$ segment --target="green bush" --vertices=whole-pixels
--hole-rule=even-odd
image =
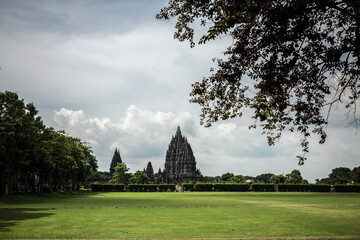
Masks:
[[[275,184],[266,184],[258,183],[254,183],[250,186],[252,187],[252,191],[259,192],[274,192],[275,190]]]
[[[196,183],[195,186],[195,190],[198,191],[212,191],[213,189],[213,184],[211,183]]]
[[[281,192],[298,192],[302,191],[301,185],[299,184],[278,184],[278,191]]]
[[[141,184],[128,184],[128,191],[131,192],[142,192],[143,190],[143,185]]]
[[[192,183],[183,183],[182,185],[182,189],[185,191],[193,191],[194,189],[194,184]]]
[[[95,184],[91,184],[91,191],[95,192],[96,191],[103,191],[103,184],[101,184],[93,183]]]
[[[113,190],[113,184],[103,184],[103,191],[106,192],[112,192]]]
[[[250,186],[250,185],[246,183],[240,184],[242,183],[237,184],[227,183],[217,183],[215,184],[214,185],[214,190],[217,191],[223,191],[240,192],[244,192],[249,190]]]
[[[360,185],[358,184],[351,185],[339,184],[334,184],[334,188],[335,192],[360,192]]]
[[[113,191],[118,192],[123,192],[125,187],[125,185],[123,184],[114,184],[113,187]]]
[[[331,190],[331,185],[329,184],[308,184],[307,187],[308,191],[313,192],[330,192]]]
[[[158,185],[156,184],[143,184],[143,188],[144,192],[156,192],[157,190]]]
[[[159,184],[158,186],[159,192],[165,192],[169,191],[171,192],[175,190],[175,184]]]

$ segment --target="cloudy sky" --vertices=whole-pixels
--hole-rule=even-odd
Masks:
[[[157,21],[154,16],[167,4],[165,0],[150,1],[146,0],[128,1],[103,0],[73,1],[0,0],[0,91],[14,91],[27,102],[34,103],[47,126],[68,132],[71,136],[78,137],[90,144],[99,163],[99,170],[108,170],[114,149],[119,147],[122,158],[133,172],[144,168],[150,160],[155,170],[163,168],[166,151],[172,135],[176,133],[176,127],[180,125],[183,135],[187,136],[193,149],[197,164],[204,175],[211,176],[220,175],[226,172],[255,176],[263,173],[286,174],[298,168],[304,177],[313,183],[316,178],[326,178],[333,168],[342,166],[352,168],[360,165],[360,134],[339,108],[331,117],[327,130],[328,138],[324,145],[319,145],[317,136],[313,136],[307,161],[304,166],[298,166],[296,156],[301,154],[298,133],[286,133],[274,148],[267,146],[266,138],[260,135],[260,130],[248,130],[247,126],[254,123],[247,114],[242,119],[220,122],[207,129],[199,125],[200,107],[189,103],[191,84],[210,75],[209,69],[215,66],[211,58],[221,56],[231,40],[226,37],[191,49],[188,43],[181,43],[173,39],[174,21]]]

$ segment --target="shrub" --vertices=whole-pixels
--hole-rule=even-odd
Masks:
[[[194,189],[194,184],[192,183],[183,183],[182,185],[182,189],[185,191],[193,191]]]
[[[245,183],[244,184],[240,184],[222,183],[216,183],[218,184],[214,184],[214,190],[217,191],[236,191],[238,192],[243,191],[248,191],[250,187],[250,185]]]
[[[159,184],[158,186],[159,192],[174,191],[175,189],[175,184]]]
[[[143,188],[145,192],[156,192],[157,190],[158,185],[156,184],[143,184]]]
[[[274,192],[275,190],[275,184],[267,184],[255,183],[251,185],[252,187],[252,191],[261,192]]]
[[[128,184],[128,191],[131,192],[142,192],[143,190],[143,185],[141,184]]]
[[[212,191],[213,189],[213,184],[211,183],[196,183],[195,188],[196,191]]]
[[[301,189],[300,184],[278,184],[278,191],[281,192],[296,192],[301,191]]]
[[[350,185],[338,184],[334,184],[334,188],[335,192],[360,192],[360,185],[358,184]]]
[[[93,183],[95,184],[91,184],[91,191],[95,192],[96,191],[103,191],[103,184],[101,184]]]
[[[112,192],[113,190],[113,188],[114,184],[103,184],[103,191],[106,192]]]
[[[113,187],[113,191],[118,192],[123,192],[125,187],[125,185],[123,184],[114,184]]]
[[[331,185],[329,184],[308,184],[307,187],[308,191],[313,192],[330,192],[331,190]]]

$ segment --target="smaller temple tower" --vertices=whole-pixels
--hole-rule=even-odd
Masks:
[[[119,150],[116,147],[115,150],[110,166],[110,176],[112,177],[115,170],[114,169],[117,165],[118,163],[122,163],[122,161]]]
[[[150,183],[154,183],[155,179],[154,178],[154,173],[151,162],[148,162],[148,164],[145,171],[143,171],[147,174],[149,182]]]

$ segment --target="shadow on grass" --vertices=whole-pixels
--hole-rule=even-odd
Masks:
[[[11,227],[16,225],[19,221],[21,221],[40,218],[45,217],[47,217],[54,214],[52,213],[47,213],[41,212],[39,212],[44,210],[39,209],[32,209],[28,208],[30,209],[0,209],[0,232],[7,232],[11,231]]]
[[[52,193],[45,193],[40,195],[35,193],[23,194],[16,194],[8,196],[0,196],[0,208],[3,206],[10,206],[15,207],[19,206],[21,208],[23,204],[28,204],[26,205],[32,204],[36,205],[46,203],[55,203],[62,202],[67,199],[85,199],[93,196],[99,194],[98,192],[54,192]]]

